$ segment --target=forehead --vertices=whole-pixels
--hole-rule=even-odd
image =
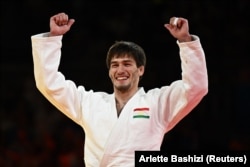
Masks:
[[[118,62],[119,61],[120,62],[124,61],[128,62],[126,61],[135,62],[135,59],[130,55],[126,54],[124,55],[116,55],[112,57],[111,62],[111,63]]]

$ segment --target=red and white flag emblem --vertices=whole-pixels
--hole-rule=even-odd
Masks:
[[[149,113],[149,108],[145,107],[141,108],[136,108],[132,111],[134,111],[133,114],[133,118],[144,118],[149,119],[150,118]]]

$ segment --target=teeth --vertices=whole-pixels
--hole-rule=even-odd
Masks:
[[[117,77],[117,80],[123,80],[127,79],[127,77]]]

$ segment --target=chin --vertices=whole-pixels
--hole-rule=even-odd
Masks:
[[[122,92],[129,90],[130,86],[131,85],[121,85],[119,86],[115,86],[116,89],[120,91],[124,91]]]

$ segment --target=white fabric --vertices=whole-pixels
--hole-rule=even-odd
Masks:
[[[34,66],[34,72],[37,87],[46,98],[63,113],[83,128],[85,132],[85,151],[84,153],[86,166],[90,167],[127,166],[134,166],[134,150],[159,150],[165,133],[171,129],[196,106],[207,92],[207,74],[204,54],[198,36],[193,36],[195,41],[183,43],[176,43],[179,45],[182,71],[182,80],[175,81],[171,85],[153,89],[146,92],[141,87],[138,91],[126,104],[118,119],[115,104],[115,99],[114,94],[108,94],[104,92],[96,92],[92,90],[85,90],[84,86],[78,86],[72,81],[66,80],[63,74],[58,71],[60,61],[62,42],[62,36],[48,37],[46,33],[32,36],[32,47]],[[145,112],[137,112],[150,117],[134,118],[137,108],[144,108]]]

